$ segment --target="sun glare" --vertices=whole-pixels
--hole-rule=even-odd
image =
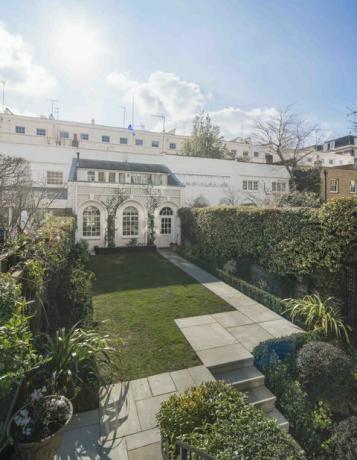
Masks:
[[[54,37],[53,56],[57,65],[61,66],[63,70],[79,75],[87,74],[99,67],[102,57],[102,45],[100,39],[99,34],[85,23],[80,22],[64,23],[58,30]]]

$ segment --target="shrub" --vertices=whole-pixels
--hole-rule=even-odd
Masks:
[[[0,273],[0,322],[2,324],[10,319],[12,315],[22,309],[24,302],[21,293],[21,287],[9,273]]]
[[[63,327],[57,331],[54,337],[46,335],[43,342],[39,346],[40,351],[47,356],[47,362],[39,371],[37,377],[44,378],[43,384],[51,386],[51,391],[55,394],[61,394],[71,399],[75,398],[78,394],[83,384],[90,387],[95,387],[98,389],[101,384],[105,385],[108,381],[112,368],[111,355],[112,349],[108,346],[107,336],[101,336],[96,331],[77,328],[74,326],[67,332]]]
[[[294,322],[294,320],[303,321],[306,327],[326,337],[335,338],[349,342],[349,337],[348,332],[350,328],[344,322],[340,309],[333,298],[327,298],[324,302],[318,294],[308,295],[300,299],[288,299],[287,304],[287,311]]]
[[[341,460],[355,460],[357,457],[357,417],[353,416],[342,421],[337,425],[333,431],[330,443],[331,447],[336,459]]]
[[[335,274],[339,272],[357,242],[357,201],[352,198],[341,198],[324,204],[320,209],[294,208],[260,208],[232,206],[223,206],[198,209],[185,209],[180,211],[182,242],[198,243],[200,255],[208,260],[221,258],[224,264],[227,260],[247,257],[275,273],[295,276],[308,275],[319,270],[324,270]]]
[[[294,361],[297,353],[302,346],[306,343],[317,338],[316,334],[309,332],[301,332],[288,336],[266,340],[255,347],[253,351],[254,359],[254,364],[260,371],[264,373],[270,369],[272,363],[279,361],[285,361],[290,358]]]
[[[305,388],[308,388],[309,394],[317,398],[329,398],[348,393],[348,389],[352,384],[352,380],[353,364],[351,359],[340,349],[331,344],[317,341],[313,341],[304,345],[298,353],[297,358],[297,368],[299,376]]]
[[[176,440],[182,440],[213,455],[219,460],[238,459],[255,460],[271,458],[278,459],[301,459],[306,458],[300,452],[292,438],[285,432],[280,429],[274,421],[268,419],[263,413],[247,403],[243,395],[230,386],[220,382],[208,382],[197,387],[191,388],[179,396],[174,395],[162,404],[158,417],[158,422],[162,436],[167,438],[169,442],[171,455],[174,455],[174,445]]]
[[[318,193],[308,192],[300,192],[296,191],[282,196],[278,204],[279,207],[303,207],[318,208],[321,204],[321,200]]]

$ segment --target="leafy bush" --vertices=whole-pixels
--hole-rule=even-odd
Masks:
[[[2,324],[10,319],[12,315],[22,309],[24,305],[24,300],[21,294],[21,287],[9,273],[0,273],[0,323]]]
[[[267,418],[264,413],[247,403],[243,394],[239,393],[232,387],[221,382],[208,382],[197,387],[191,388],[179,396],[174,395],[162,404],[158,417],[158,422],[162,436],[166,437],[169,441],[172,458],[174,454],[174,445],[176,440],[182,440],[213,455],[219,460],[244,459],[249,460],[270,459],[301,459],[306,458],[299,451],[293,439],[285,432],[281,430],[275,422]]]
[[[288,312],[293,321],[301,320],[307,328],[327,337],[335,338],[349,342],[349,337],[348,332],[350,328],[344,322],[340,309],[333,298],[327,298],[324,302],[318,294],[308,295],[300,299],[288,299],[286,312]]]
[[[341,460],[355,460],[357,457],[357,417],[352,416],[342,421],[334,428],[333,433],[330,444],[334,455],[336,459]]]
[[[302,347],[297,356],[297,368],[299,377],[303,384],[308,390],[310,395],[312,395],[316,398],[329,398],[348,393],[348,389],[351,388],[352,382],[353,363],[351,359],[340,349],[331,344],[317,341],[311,341]]]
[[[270,339],[262,342],[254,348],[253,352],[254,358],[254,365],[263,373],[270,370],[271,364],[279,361],[283,362],[290,359],[294,361],[297,353],[304,344],[312,340],[317,339],[317,335],[310,332],[302,332],[283,337]]]
[[[46,335],[43,342],[39,346],[42,353],[46,355],[48,362],[39,370],[38,377],[44,376],[44,384],[51,386],[51,391],[55,394],[61,394],[71,399],[75,398],[78,394],[83,384],[89,386],[98,387],[102,384],[106,384],[112,369],[112,364],[110,355],[113,350],[108,346],[107,336],[102,336],[93,330],[86,330],[74,327],[67,331],[64,328],[58,329],[54,337]]]
[[[283,275],[290,274],[295,276],[306,275],[322,270],[337,274],[351,253],[351,248],[357,244],[357,201],[352,198],[341,198],[324,204],[320,209],[294,208],[287,209],[279,208],[262,208],[227,206],[180,210],[180,217],[182,225],[182,242],[187,243],[198,244],[200,256],[209,259],[221,259],[224,263],[231,259],[246,257],[272,271]],[[222,238],[222,229],[224,229],[224,238]]]

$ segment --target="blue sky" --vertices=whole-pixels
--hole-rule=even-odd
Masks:
[[[346,117],[348,107],[357,106],[357,26],[357,0],[318,0],[282,1],[278,0],[192,1],[107,1],[44,1],[0,0],[0,80],[7,80],[6,104],[23,113],[50,114],[50,97],[59,99],[60,118],[85,121],[95,118],[97,122],[118,125],[123,124],[123,106],[126,106],[126,125],[131,119],[131,105],[133,94],[135,103],[135,124],[142,124],[148,129],[160,127],[152,114],[161,113],[166,114],[168,126],[190,132],[190,121],[195,113],[202,108],[210,112],[228,138],[249,133],[254,118],[296,102],[296,110],[319,123],[325,136],[344,134],[350,130],[350,120]]]

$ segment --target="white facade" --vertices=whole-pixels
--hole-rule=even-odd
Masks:
[[[52,204],[52,208],[69,208],[78,216],[78,239],[83,225],[83,212],[86,207],[98,207],[100,214],[100,228],[99,235],[89,239],[92,246],[105,244],[106,211],[102,202],[119,187],[127,187],[131,206],[137,210],[140,222],[136,241],[143,245],[147,240],[148,230],[147,226],[146,189],[135,183],[120,183],[118,175],[115,186],[110,181],[111,169],[94,169],[94,181],[88,179],[88,170],[79,167],[75,182],[69,179],[72,163],[78,154],[80,159],[115,162],[134,163],[148,165],[162,165],[170,170],[185,187],[175,187],[168,185],[163,174],[161,184],[154,187],[158,194],[159,205],[155,211],[155,225],[159,231],[162,219],[160,211],[168,206],[172,211],[172,236],[161,236],[158,245],[166,245],[179,242],[179,223],[177,217],[177,211],[180,207],[193,204],[197,199],[203,199],[210,205],[217,205],[221,203],[246,205],[270,203],[282,194],[289,192],[289,175],[283,166],[247,161],[241,161],[200,158],[179,155],[179,149],[184,141],[184,137],[168,134],[137,131],[134,136],[126,130],[118,128],[107,128],[78,123],[60,122],[55,120],[7,115],[0,116],[0,154],[21,157],[29,161],[34,181],[51,189],[64,192]],[[124,235],[122,231],[124,206],[118,208],[116,227],[116,245],[126,245],[133,235]],[[239,143],[242,152],[247,152],[254,157],[254,148],[248,139]],[[85,133],[89,136],[87,141],[80,141],[78,146],[72,146],[72,137]],[[105,145],[100,140],[100,135],[109,135],[112,142],[114,135],[118,143]],[[163,141],[170,151],[164,154],[160,147]],[[126,135],[128,139],[128,144],[120,144],[120,138]],[[61,137],[60,132],[66,130],[70,137]],[[16,127],[24,128],[25,132],[16,133]],[[136,139],[143,139],[143,145],[137,146]],[[159,148],[151,145],[156,139],[159,143]],[[176,149],[169,149],[169,143],[175,144]]]

